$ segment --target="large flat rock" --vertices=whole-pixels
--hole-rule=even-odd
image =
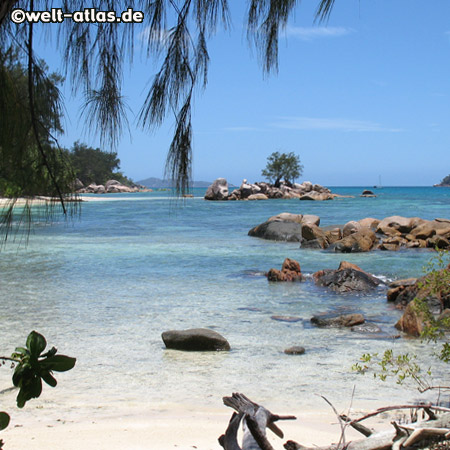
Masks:
[[[230,351],[230,345],[226,339],[218,333],[210,329],[196,328],[198,329],[176,330],[170,330],[162,333],[162,338],[167,348],[172,349],[188,351]]]

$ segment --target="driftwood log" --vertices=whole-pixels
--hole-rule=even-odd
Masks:
[[[223,397],[224,404],[232,408],[236,411],[233,415],[226,431],[219,439],[220,445],[226,450],[274,450],[272,446],[269,442],[266,435],[266,428],[268,428],[281,438],[284,437],[283,432],[275,424],[276,421],[283,420],[294,420],[295,416],[283,416],[275,415],[265,408],[253,402],[243,394],[233,393],[231,397]],[[239,425],[242,420],[244,432],[242,442],[242,447],[239,446],[237,436]]]
[[[292,441],[287,441],[284,445],[285,450],[398,450],[410,448],[414,446],[425,447],[435,439],[446,441],[446,445],[441,448],[450,449],[450,409],[431,405],[401,405],[382,408],[353,421],[345,416],[339,416],[339,420],[345,423],[364,435],[364,439],[348,442],[344,445],[331,444],[323,447],[307,447]],[[262,406],[255,403],[242,394],[235,393],[230,397],[223,397],[224,404],[235,410],[225,433],[219,438],[219,442],[225,450],[274,450],[266,435],[266,428],[270,428],[278,437],[283,438],[283,432],[273,423],[279,420],[295,419],[295,416],[281,416],[275,415]],[[428,416],[428,420],[402,425],[391,421],[393,429],[378,433],[364,426],[359,422],[384,412],[402,409],[418,410],[422,409]],[[241,448],[238,443],[237,432],[242,421],[244,431]],[[342,435],[339,442],[346,442]],[[435,414],[441,412],[440,416]]]

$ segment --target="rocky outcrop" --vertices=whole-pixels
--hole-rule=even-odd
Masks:
[[[423,248],[427,247],[432,248],[446,249],[450,248],[450,221],[446,219],[425,220],[417,217],[410,218],[398,216],[393,216],[383,219],[378,225],[376,231],[381,239],[379,246],[380,250],[397,250],[401,248]]]
[[[77,187],[81,186],[81,188],[77,189],[77,193],[81,194],[86,193],[98,194],[119,193],[151,192],[151,189],[147,189],[143,186],[136,185],[132,187],[126,186],[116,180],[109,180],[103,185],[97,185],[96,183],[92,183],[86,187],[83,186],[80,180],[76,180],[79,182],[75,185]]]
[[[352,313],[354,314],[349,314],[330,317],[318,315],[311,318],[311,323],[319,327],[353,327],[364,323],[365,319],[363,315],[356,313]]]
[[[286,258],[283,263],[281,271],[273,268],[268,271],[267,276],[268,280],[273,282],[286,281],[303,281],[303,276],[301,272],[300,264],[295,260],[288,258]]]
[[[174,330],[166,331],[162,333],[162,338],[167,349],[171,349],[189,351],[230,351],[230,345],[226,339],[218,333],[212,330],[199,328],[200,329]]]
[[[332,193],[328,188],[307,181],[301,184],[281,182],[279,186],[275,186],[269,183],[263,182],[258,182],[253,184],[244,179],[239,188],[234,190],[230,194],[228,191],[228,184],[224,178],[218,178],[208,189],[204,199],[211,200],[255,200],[278,199],[325,200],[332,199],[338,195]]]
[[[375,233],[370,228],[363,226],[359,222],[351,221],[344,225],[342,229],[338,227],[328,227],[320,228],[317,226],[303,226],[301,248],[329,249],[336,252],[346,253],[361,252],[366,252],[374,248],[377,241]]]
[[[355,292],[366,292],[374,289],[382,283],[379,279],[361,269],[356,265],[343,261],[337,270],[326,269],[317,272],[313,274],[313,279],[317,285],[326,287],[336,292],[342,293]]]
[[[204,198],[207,200],[228,200],[229,195],[228,184],[227,180],[223,178],[218,178],[209,186],[207,190]]]
[[[365,218],[358,221],[351,221],[342,226],[335,226],[319,227],[321,219],[317,216],[283,213],[272,217],[266,222],[257,226],[250,230],[249,235],[268,239],[300,242],[303,249],[323,249],[344,253],[367,252],[375,249],[393,251],[405,248],[427,248],[450,249],[450,219],[437,218],[431,221],[422,219],[417,217],[409,218],[394,216],[380,220],[373,218]],[[269,225],[270,221],[281,224],[279,225]],[[292,225],[281,225],[289,223]]]

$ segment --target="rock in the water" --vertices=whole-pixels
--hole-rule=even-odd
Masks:
[[[298,199],[302,200],[319,201],[331,200],[334,198],[333,194],[332,194],[328,192],[317,192],[315,190],[303,195]]]
[[[365,292],[376,288],[382,281],[363,271],[349,267],[341,269],[335,270],[322,270],[314,274],[313,277],[316,283],[320,286],[328,287],[328,288],[340,293],[353,292]]]
[[[430,238],[427,239],[426,242],[427,247],[433,248],[444,249],[450,248],[450,240],[443,237],[439,235],[435,235]]]
[[[351,331],[354,332],[364,334],[378,334],[382,332],[381,328],[377,325],[373,323],[367,323],[366,321],[366,323],[358,325],[351,327]]]
[[[300,317],[292,316],[281,316],[275,315],[270,317],[272,318],[270,319],[283,322],[293,323],[301,321],[301,319]]]
[[[368,190],[364,190],[360,196],[361,197],[376,197],[376,196],[372,191]]]
[[[363,228],[365,228],[376,229],[378,225],[380,222],[380,220],[373,218],[365,218],[358,221]]]
[[[341,315],[335,317],[317,316],[313,316],[310,322],[317,326],[322,327],[353,327],[357,325],[363,324],[365,321],[363,314],[356,313],[352,314]]]
[[[315,215],[307,214],[302,216],[302,224],[313,224],[317,226],[321,225],[320,224],[320,217]]]
[[[279,214],[275,216],[269,217],[268,222],[274,221],[295,222],[301,224],[303,219],[303,215],[301,214],[296,214],[284,212]]]
[[[257,237],[270,240],[294,242],[301,242],[302,238],[301,232],[302,228],[301,224],[295,222],[279,221],[267,221],[251,229],[248,234],[250,236]]]
[[[267,195],[266,195],[262,193],[255,193],[257,194],[252,194],[247,197],[247,200],[266,200],[268,199]]]
[[[327,248],[329,244],[327,240],[326,233],[319,227],[313,224],[309,223],[305,223],[302,227],[302,232],[301,230],[303,240],[302,247],[306,248],[308,246],[307,241],[314,241],[317,243],[318,247],[323,249]]]
[[[362,252],[366,252],[371,250],[376,242],[376,237],[375,233],[371,229],[364,228],[359,231],[353,233],[330,246],[330,250],[334,250],[336,252],[347,253]]]
[[[363,228],[362,227],[360,223],[355,221],[350,221],[344,225],[342,233],[343,233],[343,237],[346,237],[359,231]]]
[[[226,339],[218,333],[212,330],[199,328],[200,329],[176,330],[171,330],[162,333],[162,338],[167,348],[172,349],[188,351],[230,351],[230,345]]]
[[[209,186],[206,193],[204,198],[207,200],[227,200],[229,193],[227,180],[223,178],[218,178]]]
[[[284,350],[284,353],[290,355],[301,355],[305,353],[305,348],[301,346],[293,346]]]
[[[402,317],[400,319],[395,325],[395,328],[407,334],[418,337],[422,333],[426,319],[425,314],[416,306],[415,301],[411,301],[407,306]]]
[[[279,281],[302,281],[303,277],[301,271],[300,264],[295,260],[288,258],[287,257],[283,263],[281,271],[271,268],[267,274],[268,280],[276,282]]]

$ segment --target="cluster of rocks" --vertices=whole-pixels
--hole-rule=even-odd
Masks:
[[[227,180],[223,178],[218,178],[209,186],[204,198],[207,200],[214,200],[218,201],[229,200],[256,200],[279,199],[291,199],[296,198],[302,200],[331,200],[339,195],[333,194],[328,188],[306,181],[301,184],[281,182],[279,188],[267,182],[258,182],[251,185],[245,178],[239,188],[234,190],[230,194]]]
[[[425,220],[417,217],[409,218],[398,216],[394,216],[383,219],[376,226],[376,232],[383,236],[382,242],[378,245],[381,250],[397,250],[402,247],[411,248],[427,248],[425,247],[444,249],[450,248],[450,219],[437,218],[433,220]]]
[[[329,269],[321,270],[313,274],[312,278],[317,285],[325,287],[339,293],[358,292],[366,292],[376,288],[384,282],[366,272],[356,265],[342,260],[338,269],[334,270]],[[336,315],[334,314],[325,313],[313,316],[310,320],[313,325],[320,327],[349,328],[353,331],[366,334],[374,334],[381,335],[382,331],[380,327],[373,323],[367,323],[363,315],[359,313],[355,313]],[[276,269],[270,269],[266,275],[269,281],[276,282],[283,282],[304,281],[305,277],[301,272],[299,262],[287,257],[283,263],[281,271]],[[272,316],[271,319],[286,322],[296,322],[301,320],[301,317],[283,316]],[[288,354],[302,354],[303,347],[294,346],[284,351]]]
[[[81,181],[77,179],[75,184],[76,192],[80,194],[87,193],[97,194],[118,193],[152,192],[152,189],[148,189],[144,186],[140,185],[135,185],[131,187],[123,185],[123,184],[116,180],[110,180],[105,183],[105,185],[97,185],[96,183],[92,183],[85,187]]]
[[[450,324],[450,285],[448,281],[450,277],[450,263],[446,268],[419,278],[411,278],[395,281],[389,284],[389,289],[387,293],[387,301],[392,303],[399,309],[403,309],[404,313],[395,325],[397,329],[409,335],[420,336],[425,327],[432,321],[448,331]],[[338,293],[357,292],[368,292],[385,283],[354,264],[342,260],[337,270],[326,269],[315,272],[312,276],[315,283],[320,286],[326,287]],[[314,325],[322,327],[351,327],[353,331],[368,333],[381,333],[381,329],[376,324],[366,323],[364,317],[358,313],[353,313],[339,316],[323,314],[315,316],[310,320]],[[306,278],[301,272],[299,262],[286,257],[281,270],[271,269],[266,275],[269,281],[302,281]],[[301,319],[293,317],[273,316],[272,319],[293,322]]]
[[[337,270],[326,269],[315,272],[311,277],[317,285],[326,287],[336,292],[342,293],[351,292],[366,292],[376,288],[380,285],[384,284],[381,280],[366,272],[356,265],[342,260]],[[272,282],[297,281],[304,281],[305,278],[301,271],[299,262],[293,259],[286,258],[283,263],[281,271],[273,268],[266,273],[268,280]]]
[[[328,249],[332,251],[345,253],[366,252],[374,249],[385,250],[398,250],[402,248],[434,248],[445,249],[450,248],[450,219],[442,219],[426,220],[419,218],[409,218],[397,216],[388,217],[382,220],[367,218],[357,221],[351,221],[342,226],[336,226],[320,227],[320,218],[316,216],[286,213],[282,213],[253,228],[248,232],[249,236],[272,240],[295,242],[301,242],[301,248],[320,249]]]
[[[430,323],[430,314],[436,320],[450,322],[450,284],[443,282],[436,291],[436,282],[431,288],[431,282],[436,279],[436,273],[417,279],[398,280],[390,284],[387,293],[387,300],[394,303],[398,307],[404,309],[403,315],[394,327],[408,335],[419,336],[427,323]],[[364,292],[378,287],[382,281],[353,264],[342,260],[337,270],[325,269],[313,274],[312,278],[317,285],[326,287],[338,293],[355,292]],[[227,339],[215,331],[210,329],[199,328],[184,330],[172,330],[161,333],[166,348],[185,351],[229,351],[231,347]],[[323,313],[314,316],[309,320],[312,324],[318,327],[348,328],[355,332],[383,337],[381,328],[374,323],[369,323],[361,313],[338,314]],[[304,281],[301,271],[299,262],[292,259],[286,258],[280,271],[272,268],[266,275],[270,281]],[[300,355],[305,353],[304,347],[296,345],[283,351],[289,355]],[[289,323],[301,321],[300,317],[283,316],[272,316],[272,319]],[[437,274],[447,281],[450,274],[450,265],[446,268],[441,270]],[[427,312],[417,304],[417,298],[428,305]],[[385,335],[389,338],[398,338],[399,335],[390,336]]]

